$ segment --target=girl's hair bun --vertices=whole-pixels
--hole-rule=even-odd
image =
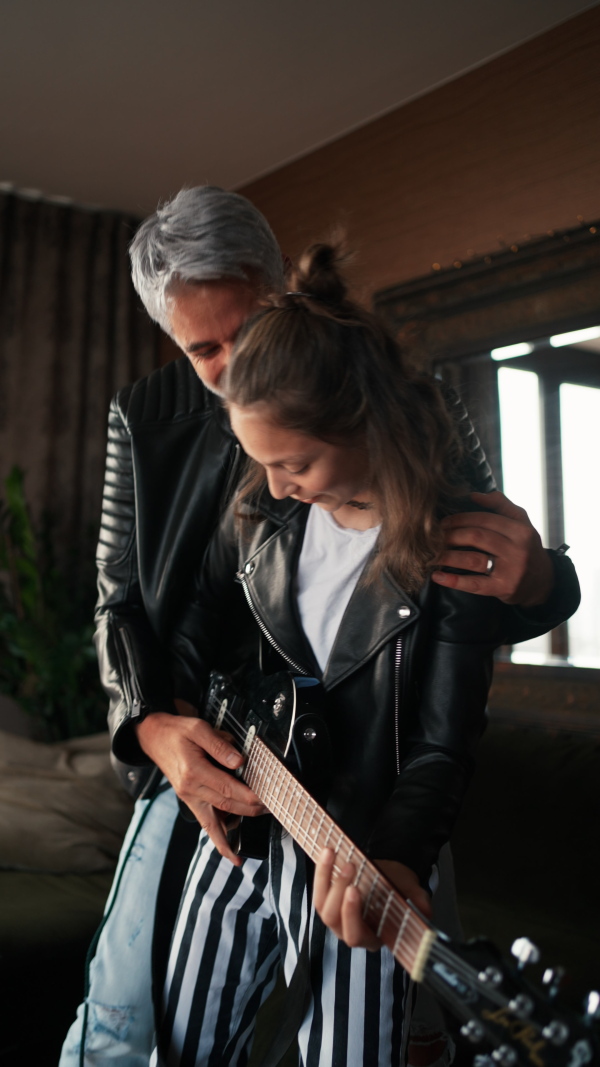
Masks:
[[[323,302],[334,308],[343,306],[347,299],[348,288],[342,272],[342,267],[345,257],[339,244],[317,243],[307,249],[301,257],[297,266],[293,271],[290,280],[290,287],[292,291]]]

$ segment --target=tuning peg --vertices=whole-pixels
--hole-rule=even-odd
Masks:
[[[519,970],[522,970],[526,965],[538,962],[541,955],[540,951],[536,945],[529,939],[524,936],[515,940],[511,947],[511,953],[517,959]]]
[[[509,1001],[508,1007],[511,1012],[521,1019],[526,1019],[531,1015],[534,1009],[534,1003],[531,997],[530,997],[525,994],[519,994]]]
[[[565,1043],[569,1035],[569,1028],[562,1020],[553,1020],[545,1026],[542,1031],[542,1035],[553,1044],[559,1046]]]
[[[561,983],[565,973],[565,969],[563,967],[557,966],[553,968],[547,968],[544,972],[542,979],[542,983],[547,987],[549,997],[554,998],[558,992]]]
[[[518,1057],[516,1052],[512,1047],[503,1044],[494,1050],[491,1055],[495,1065],[499,1065],[499,1067],[513,1067],[517,1062]]]
[[[584,1001],[585,1016],[585,1020],[588,1024],[600,1018],[600,993],[594,990],[589,992]]]
[[[484,971],[479,972],[478,977],[479,980],[483,985],[498,986],[502,983],[502,973],[499,968],[492,966],[487,966]]]
[[[472,1019],[463,1025],[460,1029],[460,1034],[473,1043],[478,1043],[484,1038],[484,1030],[480,1023]]]

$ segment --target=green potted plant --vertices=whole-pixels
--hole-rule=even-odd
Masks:
[[[15,466],[4,482],[4,499],[0,501],[0,691],[12,696],[35,721],[35,734],[41,740],[54,741],[96,732],[105,728],[106,702],[99,683],[95,652],[92,641],[94,586],[90,573],[90,562],[93,558],[91,538],[86,538],[86,547],[77,554],[85,563],[77,567],[74,552],[69,566],[58,567],[52,545],[52,521],[48,516],[36,528],[32,522],[24,491],[24,473]]]

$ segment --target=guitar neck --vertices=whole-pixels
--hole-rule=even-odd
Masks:
[[[316,860],[323,849],[329,846],[335,853],[334,871],[339,872],[346,862],[353,862],[357,873],[353,884],[359,889],[364,902],[363,914],[366,921],[415,981],[420,981],[432,946],[436,939],[436,933],[399,894],[376,867],[355,845],[262,740],[254,738],[242,776],[247,784],[297,842],[312,860]]]

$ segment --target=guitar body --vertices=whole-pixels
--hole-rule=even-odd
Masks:
[[[220,708],[214,724],[219,729],[224,723],[218,716],[233,715],[243,728],[248,744],[258,735],[290,767],[311,795],[325,804],[332,765],[332,751],[330,737],[322,714],[324,702],[322,688],[314,679],[295,681],[288,672],[282,671],[271,675],[257,674],[247,685],[243,700],[230,678],[212,673],[207,696],[207,705]],[[244,858],[267,859],[269,854],[269,840],[273,819],[272,815],[267,814],[253,818],[240,818],[227,835],[234,852]]]

